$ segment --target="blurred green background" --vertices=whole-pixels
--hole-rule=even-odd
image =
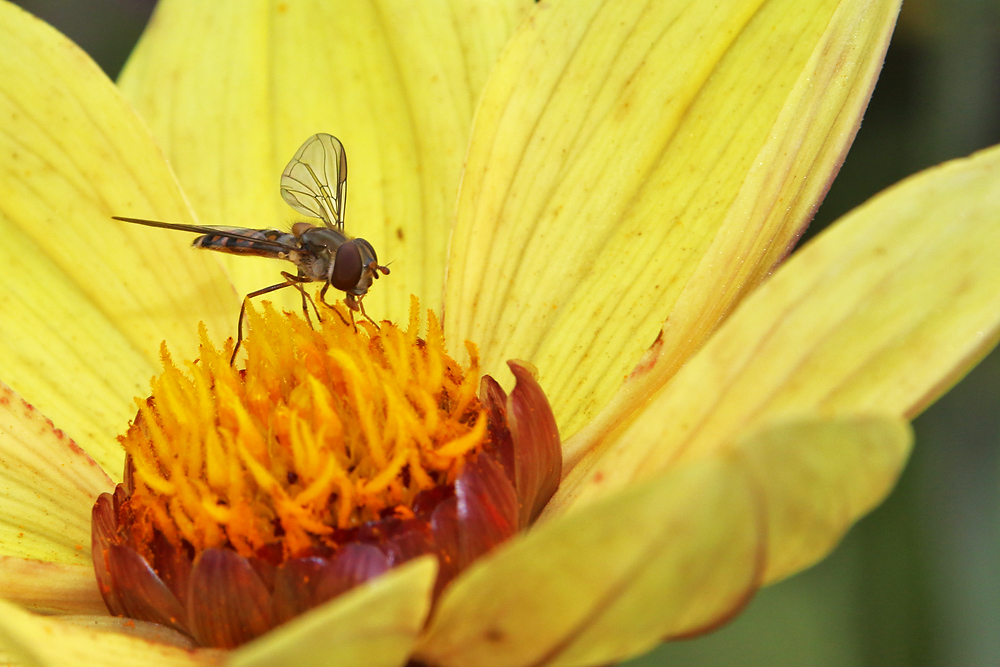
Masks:
[[[671,665],[815,666],[819,667],[1000,666],[1000,445],[1000,354],[994,353],[916,422],[917,449],[897,488],[885,503],[856,526],[830,557],[811,569],[759,593],[740,617],[712,635],[666,645],[628,664],[632,667]],[[887,186],[923,168],[1000,142],[1000,0],[906,0],[880,79],[856,141],[809,233],[814,232]],[[57,27],[89,52],[112,77],[116,76],[152,11],[155,0],[23,0],[19,4]]]

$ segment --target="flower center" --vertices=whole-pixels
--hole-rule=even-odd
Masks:
[[[429,553],[439,558],[438,592],[469,563],[533,521],[558,482],[561,463],[558,435],[548,404],[526,366],[509,362],[518,382],[509,398],[491,377],[480,378],[477,348],[467,342],[469,364],[463,368],[446,353],[441,325],[429,310],[422,339],[418,305],[414,297],[406,329],[390,324],[348,323],[343,308],[327,312],[317,328],[293,313],[278,313],[266,303],[261,313],[250,309],[245,370],[230,366],[232,342],[217,350],[201,327],[199,360],[178,366],[162,347],[163,374],[153,380],[151,397],[137,401],[138,415],[120,440],[127,453],[124,482],[98,499],[93,511],[93,553],[99,585],[111,613],[162,623],[189,635],[202,645],[234,647],[407,559]]]
[[[351,529],[389,513],[412,517],[411,506],[418,493],[454,482],[467,455],[481,446],[487,433],[485,415],[477,396],[479,380],[477,350],[469,344],[470,366],[464,370],[446,354],[440,324],[430,312],[426,339],[420,340],[416,306],[405,331],[388,322],[378,329],[363,321],[357,331],[337,317],[328,317],[318,331],[299,317],[267,309],[261,314],[251,313],[251,330],[266,333],[248,338],[246,371],[238,371],[228,363],[231,350],[217,350],[201,331],[200,363],[188,363],[186,375],[163,350],[164,373],[154,381],[151,398],[139,404],[139,417],[120,441],[134,464],[132,507],[139,521],[162,532],[172,542],[182,539],[198,550],[229,544],[244,557],[279,543],[286,558],[320,545],[333,546],[337,529]]]

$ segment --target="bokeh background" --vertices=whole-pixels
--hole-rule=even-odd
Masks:
[[[887,501],[853,529],[830,557],[811,569],[759,593],[740,617],[720,630],[700,638],[668,644],[628,664],[632,667],[683,666],[908,667],[912,666],[997,667],[1000,660],[1000,354],[994,353],[948,394],[916,420],[917,447],[901,481]],[[856,142],[809,232],[814,233],[882,189],[923,168],[1000,142],[1000,0],[906,0],[882,73]],[[155,0],[22,0],[17,3],[57,27],[92,55],[113,79],[117,75],[155,6]]]

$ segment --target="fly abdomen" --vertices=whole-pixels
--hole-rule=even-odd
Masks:
[[[299,244],[295,236],[289,233],[273,229],[258,230],[254,229],[239,228],[225,230],[240,236],[208,234],[196,237],[191,244],[195,247],[233,254],[265,257],[272,258],[282,258],[285,253],[276,247],[275,243],[296,248]]]

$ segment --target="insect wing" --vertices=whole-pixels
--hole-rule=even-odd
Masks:
[[[312,136],[303,143],[281,174],[280,188],[283,199],[294,209],[302,214],[321,219],[329,229],[343,230],[347,172],[346,152],[340,141],[332,135],[321,133]]]

